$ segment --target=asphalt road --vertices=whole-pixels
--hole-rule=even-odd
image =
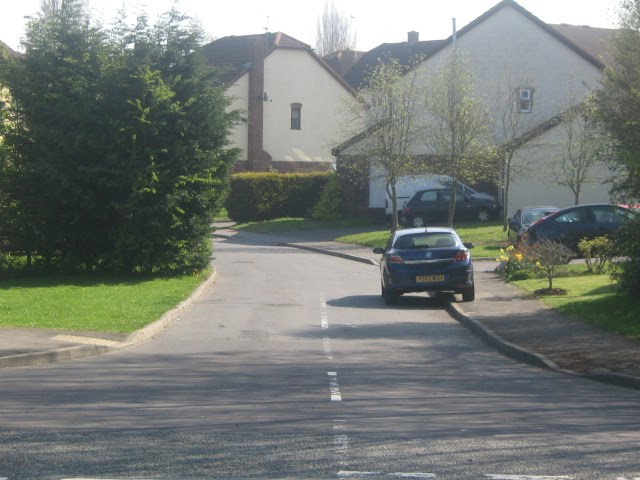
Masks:
[[[0,370],[0,479],[115,478],[283,478],[594,479],[630,480],[640,478],[640,392],[524,366],[495,353],[452,319],[438,302],[423,295],[403,297],[397,307],[386,307],[380,296],[377,267],[293,249],[217,240],[215,263],[220,279],[188,313],[155,339],[126,350],[89,359],[47,366]]]

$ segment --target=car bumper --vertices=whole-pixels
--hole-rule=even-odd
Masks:
[[[473,269],[471,266],[466,268],[444,273],[444,281],[419,282],[416,278],[422,275],[432,275],[432,273],[412,272],[397,272],[387,276],[387,286],[392,289],[403,293],[416,292],[441,291],[450,291],[459,293],[473,285]]]

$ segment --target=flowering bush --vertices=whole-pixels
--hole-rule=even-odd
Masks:
[[[548,288],[539,291],[545,293],[553,293],[553,279],[556,277],[559,266],[568,263],[572,256],[573,252],[567,247],[561,243],[543,238],[525,247],[526,256],[534,263],[536,272],[547,278],[548,284]],[[565,294],[565,290],[555,289],[560,293]]]
[[[504,249],[500,249],[500,254],[496,261],[501,263],[496,270],[502,277],[507,282],[514,280],[529,278],[531,276],[535,273],[535,265],[528,260],[525,254],[512,245]]]
[[[610,263],[614,254],[613,249],[614,244],[612,240],[605,236],[602,236],[591,239],[583,238],[578,242],[578,248],[584,257],[587,268],[590,273],[603,274],[608,263]]]

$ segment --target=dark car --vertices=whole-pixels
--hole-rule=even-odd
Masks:
[[[383,254],[380,264],[381,276],[381,290],[386,304],[395,304],[402,294],[412,292],[442,292],[461,293],[463,301],[468,302],[473,301],[475,297],[473,266],[469,250],[474,244],[463,243],[453,229],[441,227],[429,227],[398,230],[392,235],[385,248],[374,248],[374,253]]]
[[[401,223],[406,226],[422,227],[433,221],[447,221],[451,190],[446,188],[422,190],[416,192],[403,209],[400,219]],[[456,204],[454,218],[458,220],[476,220],[484,222],[497,217],[499,213],[498,203],[491,199],[472,196],[459,192],[456,195]]]
[[[559,208],[554,206],[531,206],[518,209],[512,217],[508,219],[508,241],[513,244],[519,243],[523,234],[527,228],[537,221],[550,214],[559,210]]]
[[[634,216],[631,210],[616,205],[604,204],[593,204],[589,205],[580,205],[562,209],[536,222],[527,229],[522,238],[528,243],[533,243],[542,238],[560,242],[575,252],[579,252],[577,246],[580,240],[584,238],[590,239],[615,233],[624,221]]]

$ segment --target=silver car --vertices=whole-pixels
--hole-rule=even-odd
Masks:
[[[512,245],[520,242],[524,231],[537,221],[559,210],[559,208],[554,206],[531,206],[518,209],[512,217],[508,219],[508,240]]]

